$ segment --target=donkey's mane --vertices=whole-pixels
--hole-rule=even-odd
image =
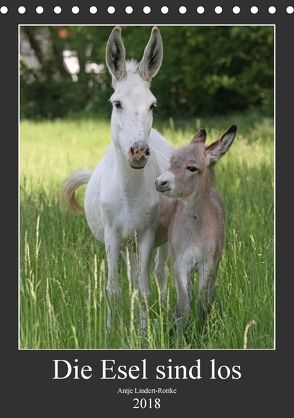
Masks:
[[[126,63],[126,71],[129,72],[137,74],[136,73],[138,72],[139,66],[138,62],[132,59],[131,60],[127,60]]]

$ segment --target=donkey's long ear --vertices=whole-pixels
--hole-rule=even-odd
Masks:
[[[106,51],[106,63],[110,73],[117,80],[123,79],[126,75],[125,52],[125,48],[121,36],[121,27],[115,27],[112,31],[107,42]]]
[[[140,63],[139,68],[139,73],[145,81],[149,81],[156,75],[160,68],[162,62],[163,54],[163,47],[161,35],[158,27],[153,27],[150,38],[146,47],[144,51],[143,57]]]
[[[191,142],[191,144],[196,143],[200,143],[205,144],[206,139],[207,135],[206,131],[205,129],[201,129],[198,133],[196,133]]]
[[[210,161],[210,164],[213,165],[227,152],[233,142],[234,139],[236,134],[237,128],[234,124],[225,132],[221,138],[210,145],[206,148],[206,154],[207,154]]]

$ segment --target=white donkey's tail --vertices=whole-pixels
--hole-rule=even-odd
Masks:
[[[75,192],[81,185],[87,184],[91,176],[93,171],[89,170],[82,170],[74,173],[69,177],[65,181],[61,191],[61,202],[65,205],[72,211],[76,213],[83,213],[84,211],[83,207],[78,203],[76,199]]]

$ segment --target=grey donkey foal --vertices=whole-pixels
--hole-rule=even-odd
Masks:
[[[213,287],[224,246],[224,207],[219,194],[212,186],[213,165],[227,152],[235,137],[237,127],[233,126],[219,139],[205,148],[206,133],[204,129],[197,133],[190,144],[179,149],[171,157],[169,169],[159,176],[155,183],[157,191],[165,196],[177,199],[176,205],[169,228],[169,245],[173,263],[173,267],[178,300],[177,305],[177,329],[181,332],[190,310],[190,298],[189,291],[192,275],[195,269],[199,272],[199,287],[198,298],[202,324],[211,303],[213,294]]]

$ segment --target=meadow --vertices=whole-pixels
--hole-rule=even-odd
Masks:
[[[83,215],[75,215],[60,206],[59,193],[64,179],[75,170],[83,168],[94,168],[102,157],[110,141],[110,126],[108,121],[96,119],[73,119],[37,122],[22,120],[20,127],[20,215],[19,344],[21,349],[81,349],[112,348],[123,349],[136,348],[164,349],[168,348],[201,349],[274,349],[274,148],[272,119],[254,113],[197,119],[155,121],[154,126],[176,147],[189,142],[196,130],[205,127],[208,132],[208,142],[214,140],[232,124],[238,125],[237,137],[229,152],[216,166],[215,183],[224,200],[226,208],[226,244],[216,283],[216,297],[204,329],[199,329],[196,301],[193,305],[192,314],[184,334],[180,339],[175,338],[174,314],[176,301],[171,265],[169,269],[167,300],[162,302],[151,267],[152,302],[148,309],[148,330],[146,338],[141,336],[138,317],[139,297],[130,287],[126,265],[120,261],[120,278],[122,289],[122,299],[115,325],[111,331],[106,330],[107,297],[105,292],[107,271],[104,247],[93,238]],[[82,202],[83,189],[78,194]],[[196,274],[194,278],[196,289],[198,279]]]

